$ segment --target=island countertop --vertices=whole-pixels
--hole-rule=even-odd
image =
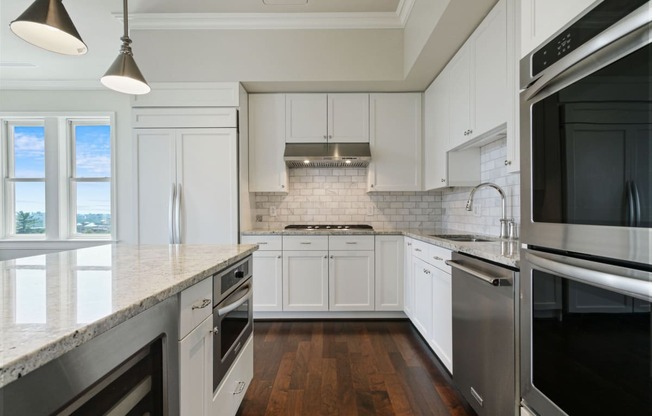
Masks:
[[[136,315],[251,254],[256,249],[256,245],[132,245],[114,244],[0,262],[1,283],[0,294],[0,388],[131,318]]]

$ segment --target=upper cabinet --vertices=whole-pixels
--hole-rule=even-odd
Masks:
[[[520,57],[524,57],[534,50],[560,29],[579,15],[592,4],[599,2],[595,0],[520,0],[521,10],[521,38]]]
[[[288,192],[288,171],[283,159],[285,144],[285,94],[250,94],[249,99],[249,192]]]
[[[495,6],[448,65],[450,75],[451,99],[450,148],[455,148],[469,141],[489,133],[507,122],[507,65],[507,51],[508,47],[506,1],[502,0]]]
[[[286,94],[285,99],[286,110],[285,119],[285,142],[290,143],[352,143],[369,142],[369,94],[325,94]]]
[[[370,141],[372,160],[368,172],[369,178],[368,191],[421,191],[422,161],[422,111],[421,107],[422,93],[383,93],[370,95]]]

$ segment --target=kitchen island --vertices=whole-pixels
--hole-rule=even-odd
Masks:
[[[257,249],[255,245],[202,245],[138,246],[115,244],[0,262],[2,277],[0,332],[0,389],[74,350],[92,341],[106,333],[143,315],[149,310],[167,302],[177,294],[248,256]],[[115,339],[116,346],[124,340]],[[171,325],[177,327],[176,321]]]

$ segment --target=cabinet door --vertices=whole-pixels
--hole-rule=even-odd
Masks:
[[[235,129],[181,129],[177,135],[177,196],[180,200],[179,217],[180,243],[197,244],[236,244],[238,236],[238,184],[237,133]]]
[[[212,373],[213,335],[211,331],[213,319],[211,315],[179,342],[179,361],[180,415],[209,415],[210,404],[212,399]]]
[[[413,241],[409,238],[405,238],[404,248],[404,258],[405,264],[404,279],[404,311],[408,317],[412,318],[414,307],[414,275],[413,252]]]
[[[329,306],[331,311],[373,311],[375,306],[374,299],[374,251],[331,251],[330,255],[329,270]]]
[[[286,143],[326,143],[327,139],[327,94],[286,94],[285,98],[286,104]]]
[[[249,99],[249,192],[288,192],[288,175],[287,168],[283,160],[285,145],[285,94],[250,94]]]
[[[470,68],[471,64],[470,57],[470,49],[467,42],[457,53],[447,66],[447,70],[450,75],[449,81],[450,87],[450,134],[449,149],[454,148],[464,143],[468,138],[473,129],[471,119],[471,91]]]
[[[432,294],[433,314],[432,335],[430,339],[430,344],[433,350],[451,373],[453,372],[452,363],[452,303],[451,274],[437,268],[430,268],[433,272],[432,279]]]
[[[401,236],[376,236],[375,247],[375,310],[380,311],[402,311],[404,307],[404,238]]]
[[[329,142],[337,143],[354,142],[352,143],[369,142],[369,94],[328,94],[328,138]]]
[[[283,263],[281,251],[258,251],[253,254],[253,268],[254,272],[253,277],[254,283],[253,304],[254,312],[261,311],[281,311],[283,306],[282,301],[282,267]]]
[[[140,244],[169,244],[171,240],[170,206],[176,185],[175,130],[171,129],[139,129],[134,131],[137,150],[138,170],[138,228]]]
[[[442,71],[425,92],[424,103],[424,145],[425,163],[424,167],[425,189],[430,190],[448,187],[447,158],[447,152],[449,148],[450,123],[449,88],[449,76],[447,71]]]
[[[560,29],[579,15],[592,4],[597,0],[520,0],[521,6],[521,57],[525,56],[534,50],[545,41]]]
[[[432,293],[433,289],[433,271],[435,268],[429,265],[420,259],[414,257],[414,309],[412,321],[416,327],[425,339],[429,341],[432,331],[433,309]]]
[[[420,93],[402,93],[396,94],[389,93],[385,94],[370,94],[370,101],[371,146],[372,160],[369,170],[369,191],[421,191],[422,141],[421,116],[421,105],[422,97]]]
[[[283,311],[327,311],[329,306],[328,297],[328,251],[283,251]]]
[[[508,89],[507,82],[507,29],[506,0],[500,0],[478,27],[474,33],[469,44],[471,51],[472,84],[474,88],[472,94],[474,109],[472,113],[474,120],[473,132],[468,138],[477,137],[507,122],[508,97],[507,93]]]

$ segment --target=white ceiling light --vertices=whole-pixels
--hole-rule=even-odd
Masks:
[[[35,0],[18,18],[10,23],[10,28],[13,33],[29,43],[50,51],[68,55],[84,55],[88,49],[75,27],[61,0]]]
[[[108,88],[122,93],[140,95],[149,93],[151,89],[135,62],[130,44],[132,42],[128,35],[128,7],[127,0],[123,0],[124,24],[124,35],[121,37],[122,45],[118,56],[102,78],[101,83]]]

